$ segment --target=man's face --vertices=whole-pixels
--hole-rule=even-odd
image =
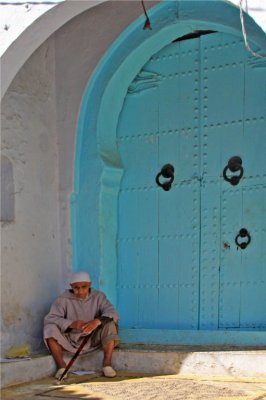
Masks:
[[[70,284],[70,285],[73,290],[74,294],[77,298],[83,299],[87,297],[89,293],[89,290],[91,286],[91,283],[87,282],[76,282],[72,284]]]

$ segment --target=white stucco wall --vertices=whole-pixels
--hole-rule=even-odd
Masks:
[[[9,348],[12,344],[21,345],[30,342],[31,348],[36,348],[40,345],[41,333],[40,315],[47,311],[48,304],[51,300],[52,293],[58,291],[57,285],[60,279],[60,244],[58,206],[58,152],[56,132],[54,69],[54,40],[50,39],[38,50],[24,66],[14,80],[2,103],[2,125],[1,136],[2,154],[9,158],[13,165],[15,197],[15,210],[14,221],[2,221],[1,254],[1,270],[2,350]]]
[[[52,300],[64,287],[71,269],[71,245],[69,197],[73,190],[73,169],[77,123],[80,105],[85,86],[97,64],[108,48],[124,29],[142,13],[140,1],[108,1],[104,2],[88,1],[71,1],[58,4],[31,5],[31,10],[26,11],[25,5],[10,5],[0,6],[1,11],[6,8],[1,20],[0,39],[4,37],[1,48],[3,60],[2,68],[2,129],[1,136],[2,154],[9,158],[13,165],[15,193],[15,218],[13,222],[2,223],[1,255],[2,267],[2,349],[3,353],[13,345],[30,343],[32,350],[36,350],[41,342],[42,319]],[[254,0],[250,9],[266,30],[266,5],[264,0]],[[146,1],[147,9],[156,3]],[[2,28],[7,24],[11,25],[8,30]]]
[[[80,104],[85,87],[98,62],[111,44],[126,27],[142,13],[142,9],[133,2],[121,2],[107,2],[87,11],[72,19],[42,44],[27,61],[13,80],[2,100],[2,154],[8,157],[13,163],[15,187],[15,222],[2,223],[2,294],[3,324],[2,349],[3,353],[14,345],[30,344],[32,350],[37,350],[41,341],[42,319],[52,300],[65,287],[71,268],[71,243],[69,198],[73,190],[73,169],[75,149],[76,130]],[[156,2],[150,2],[151,7]]]

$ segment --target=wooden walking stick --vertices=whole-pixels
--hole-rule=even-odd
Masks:
[[[99,326],[92,332],[86,336],[85,336],[76,352],[67,365],[64,371],[58,381],[61,382],[62,380],[69,370],[78,356],[85,345],[88,341],[90,337],[97,333],[98,329],[107,323],[113,320],[113,318],[104,316],[97,317],[97,319],[99,319],[101,323],[101,325]]]
[[[90,333],[89,335],[85,336],[81,343],[76,352],[70,360],[65,368],[65,369],[60,378],[59,377],[59,382],[61,382],[64,377],[67,373],[71,367],[85,345],[88,341],[91,335]]]

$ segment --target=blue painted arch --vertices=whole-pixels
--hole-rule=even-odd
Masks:
[[[149,11],[153,31],[143,31],[144,17],[139,18],[127,28],[107,52],[97,67],[85,90],[79,118],[75,164],[74,192],[71,199],[73,270],[88,268],[95,284],[107,293],[110,299],[116,304],[116,261],[117,204],[118,192],[123,171],[116,145],[116,133],[118,120],[128,88],[131,82],[151,56],[176,39],[195,30],[201,30],[205,29],[228,33],[241,37],[242,33],[238,9],[225,1],[221,0],[217,2],[207,1],[164,1]],[[265,34],[246,14],[246,28],[248,32],[250,44],[258,52],[265,52],[266,46]]]

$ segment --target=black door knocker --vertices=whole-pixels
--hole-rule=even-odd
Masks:
[[[174,168],[171,164],[167,164],[165,165],[164,165],[159,173],[158,173],[156,177],[156,181],[157,185],[163,188],[163,190],[168,191],[171,189],[172,184],[174,180]],[[163,178],[170,179],[161,183],[160,180],[161,175]]]
[[[228,160],[228,164],[227,165],[224,169],[223,171],[223,175],[224,179],[232,185],[234,186],[238,184],[240,180],[243,176],[244,170],[242,166],[242,159],[238,156],[233,156]],[[234,173],[240,171],[239,175],[234,175],[230,177],[227,176],[227,172],[228,170]]]
[[[249,233],[246,228],[241,228],[238,234],[235,238],[235,242],[237,246],[238,247],[243,250],[249,245],[251,241],[251,237]],[[241,238],[247,238],[247,241],[245,241],[239,242],[240,237]]]

